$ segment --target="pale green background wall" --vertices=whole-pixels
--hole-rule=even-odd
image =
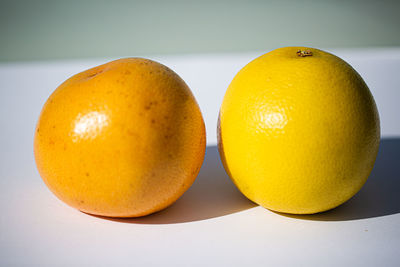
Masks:
[[[400,1],[295,1],[291,0],[275,1],[140,1],[83,1],[76,0],[66,1],[20,1],[0,1],[0,61],[42,60],[70,58],[137,56],[141,55],[247,51],[254,50],[266,51],[280,46],[295,45],[304,45],[324,48],[347,47],[400,46]]]

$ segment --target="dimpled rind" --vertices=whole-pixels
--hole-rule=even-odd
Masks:
[[[379,117],[375,102],[366,84],[357,72],[343,60],[329,53],[317,49],[302,47],[287,47],[278,49],[259,57],[248,64],[235,76],[226,93],[220,109],[219,134],[219,149],[224,166],[232,180],[242,193],[251,200],[264,207],[279,212],[297,214],[310,214],[329,210],[345,202],[358,192],[366,181],[373,167],[379,147],[380,135]],[[308,55],[302,54],[298,51],[308,51]]]
[[[205,127],[199,107],[189,88],[177,74],[163,65],[150,60],[139,58],[127,58],[110,62],[75,75],[67,80],[57,88],[44,105],[37,124],[34,140],[34,152],[39,173],[48,187],[56,196],[69,205],[86,213],[114,217],[134,217],[146,215],[165,208],[178,199],[193,183],[201,167],[205,151]]]

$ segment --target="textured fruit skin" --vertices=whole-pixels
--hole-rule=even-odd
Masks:
[[[168,68],[154,61],[138,58],[127,58],[110,62],[74,75],[59,86],[49,98],[42,109],[36,128],[34,140],[34,153],[39,173],[50,190],[65,203],[86,213],[114,217],[134,217],[146,215],[165,208],[178,199],[193,183],[201,167],[204,157],[206,141],[204,122],[198,105],[189,88],[179,76]]]
[[[380,125],[378,112],[373,98],[366,84],[357,72],[343,60],[329,53],[316,49],[301,47],[287,47],[277,49],[254,60],[244,67],[234,78],[228,88],[221,106],[218,133],[219,150],[225,169],[238,188],[247,198],[264,207],[279,212],[297,214],[310,214],[329,210],[345,202],[358,192],[366,181],[373,167],[378,150],[380,138]],[[302,57],[296,54],[298,50],[310,50],[313,55]]]

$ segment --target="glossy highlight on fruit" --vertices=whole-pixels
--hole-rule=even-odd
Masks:
[[[162,64],[142,58],[127,58],[110,62],[74,75],[58,87],[49,98],[43,107],[37,125],[34,140],[34,153],[39,173],[50,190],[60,199],[69,205],[86,213],[114,217],[134,217],[146,215],[165,208],[177,200],[193,183],[203,162],[206,141],[204,122],[198,105],[188,86],[177,74]]]
[[[264,207],[278,212],[298,214],[310,214],[329,210],[343,203],[357,193],[366,181],[374,165],[380,141],[380,126],[378,112],[373,98],[366,84],[361,77],[351,66],[341,59],[331,54],[318,49],[303,47],[287,47],[277,49],[259,57],[248,64],[235,76],[228,88],[221,106],[218,130],[219,151],[226,170],[232,180],[242,193],[251,200]]]

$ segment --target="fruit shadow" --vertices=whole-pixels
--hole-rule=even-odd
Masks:
[[[242,211],[257,206],[241,194],[230,179],[226,173],[221,162],[218,151],[217,146],[207,146],[205,158],[201,169],[198,176],[193,184],[184,195],[168,208],[153,214],[147,216],[136,218],[112,218],[100,217],[109,220],[124,223],[149,224],[168,224],[181,223],[204,220],[223,216]]]
[[[166,224],[181,223],[204,220],[223,216],[242,211],[257,206],[244,197],[233,184],[224,170],[216,146],[207,146],[205,160],[198,177],[192,186],[176,203],[164,210],[145,217],[125,219],[101,217],[108,220],[126,223],[149,224]],[[368,180],[361,190],[352,198],[342,205],[329,211],[310,215],[294,215],[275,212],[287,217],[305,220],[324,221],[345,221],[372,218],[400,213],[400,138],[385,138],[381,140],[377,158],[373,169]]]
[[[332,210],[325,212],[309,215],[297,215],[281,214],[288,217],[307,220],[326,221],[345,221],[372,218],[400,213],[400,138],[385,138],[381,140],[377,158],[373,169],[366,183],[360,191],[351,199],[342,205]]]

